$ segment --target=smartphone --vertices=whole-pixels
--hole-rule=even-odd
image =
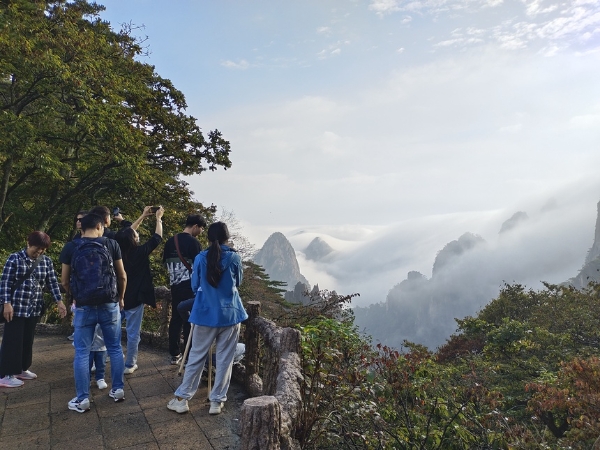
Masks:
[[[156,213],[160,208],[160,206],[152,206],[151,208],[151,212]]]

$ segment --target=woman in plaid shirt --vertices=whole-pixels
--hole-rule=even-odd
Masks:
[[[32,351],[35,328],[40,318],[44,301],[42,291],[45,286],[49,287],[58,306],[60,317],[65,317],[66,309],[61,297],[59,286],[52,262],[48,257],[43,254],[50,245],[50,239],[47,234],[39,231],[34,231],[28,235],[26,248],[9,256],[4,267],[0,281],[0,303],[4,303],[3,315],[6,320],[0,352],[0,387],[18,387],[24,384],[22,380],[29,380],[37,378],[36,374],[28,370],[32,362]],[[17,285],[37,258],[41,258],[38,264],[30,275],[18,287]]]

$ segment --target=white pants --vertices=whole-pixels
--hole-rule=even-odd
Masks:
[[[227,401],[227,393],[230,383],[234,356],[240,332],[240,323],[233,326],[216,328],[194,325],[192,335],[192,342],[182,383],[177,389],[175,393],[177,397],[189,400],[194,396],[198,388],[210,347],[216,338],[216,373],[214,383],[209,396],[209,401],[222,402]]]

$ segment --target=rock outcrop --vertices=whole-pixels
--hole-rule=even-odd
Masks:
[[[264,268],[271,280],[279,281],[287,283],[287,289],[292,291],[298,282],[300,282],[308,286],[309,282],[300,272],[299,266],[294,249],[285,236],[281,232],[276,232],[271,235],[260,250],[258,251],[253,260]]]
[[[323,258],[332,252],[333,252],[333,248],[325,241],[319,237],[314,238],[306,248],[305,251],[306,258],[312,260],[317,261]]]
[[[501,234],[502,234],[513,229],[519,225],[523,222],[529,219],[529,216],[524,212],[520,211],[516,213],[503,223],[499,232]]]
[[[578,274],[573,278],[567,281],[567,284],[571,285],[578,289],[586,288],[590,282],[600,282],[600,201],[597,205],[597,218],[595,228],[595,235],[593,244],[586,256],[584,265]]]

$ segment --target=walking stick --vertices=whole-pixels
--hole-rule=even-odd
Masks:
[[[210,391],[212,390],[212,367],[213,343],[211,342],[208,355],[209,359],[208,383],[207,399],[210,395]]]
[[[181,376],[182,372],[183,372],[185,363],[188,357],[193,331],[195,327],[195,323],[192,323],[191,326],[187,341],[186,346],[183,357],[180,363],[179,372],[178,370],[178,375]]]

